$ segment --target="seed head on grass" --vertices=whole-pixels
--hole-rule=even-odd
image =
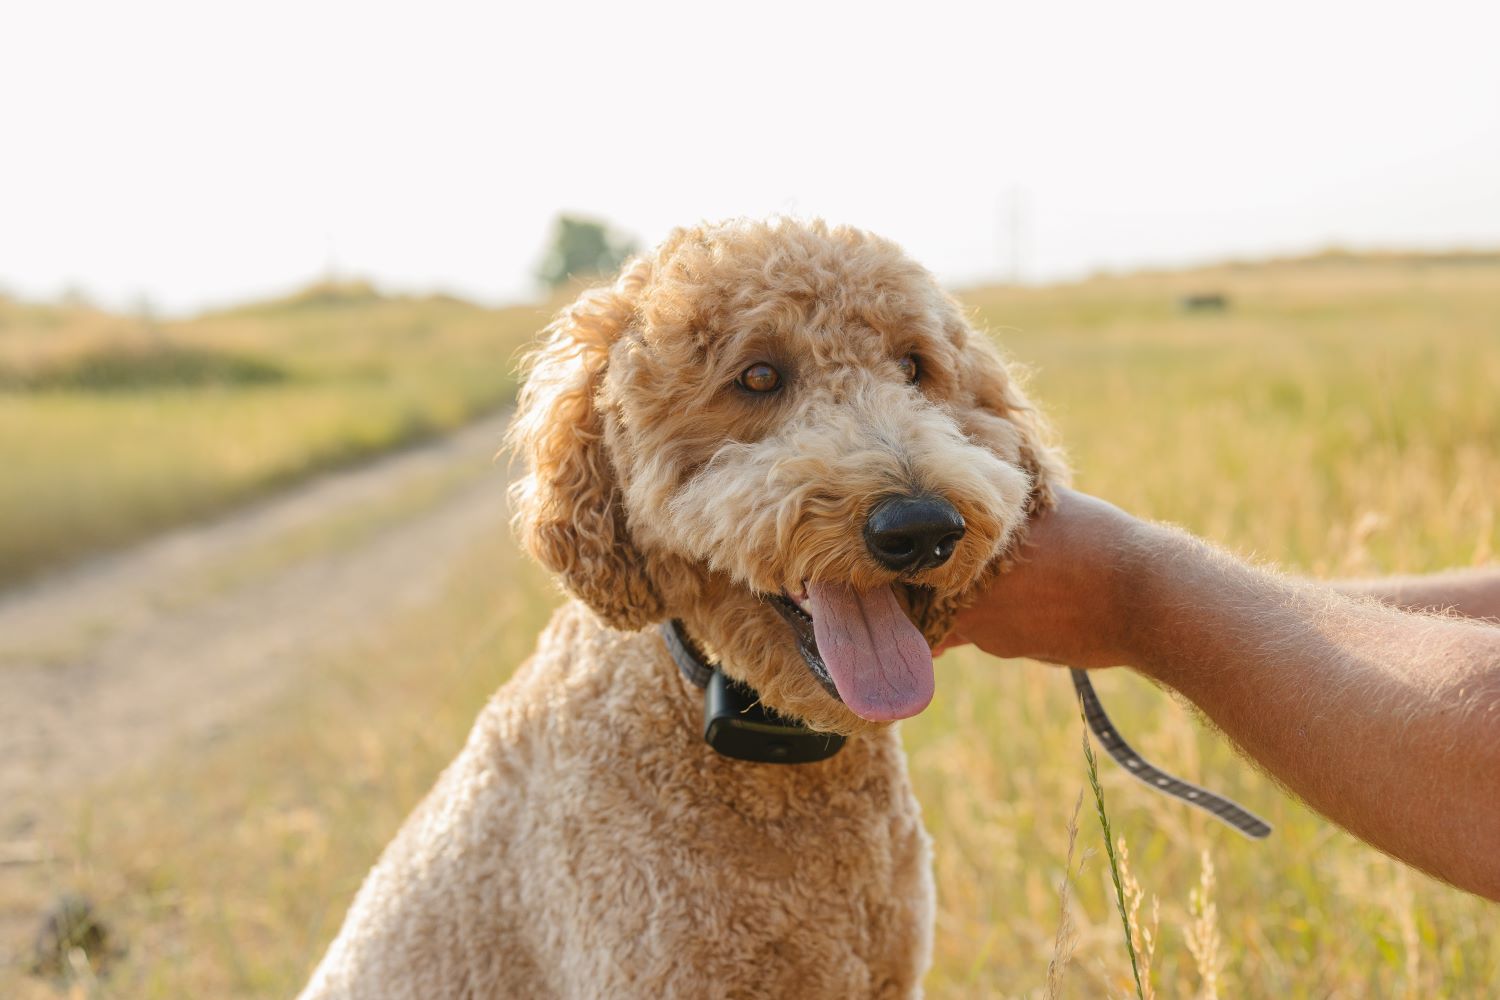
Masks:
[[[1101,786],[1098,776],[1097,761],[1092,749],[1081,700],[1079,704],[1080,716],[1084,723],[1082,730],[1082,745],[1089,783],[1094,795],[1097,816],[1100,823],[1111,876],[1115,890],[1117,909],[1120,917],[1138,1000],[1147,1000],[1147,995],[1142,979],[1140,966],[1131,928],[1131,920],[1127,907],[1122,879],[1120,859],[1117,853]]]
[[[1225,963],[1224,952],[1217,923],[1217,908],[1213,898],[1215,875],[1212,859],[1206,848],[1201,854],[1202,864],[1199,885],[1190,892],[1190,914],[1192,918],[1185,931],[1187,946],[1195,961],[1201,984],[1199,996],[1203,1000],[1219,1000],[1219,978]]]
[[[1121,836],[1117,842],[1120,865],[1120,873],[1127,905],[1127,923],[1132,946],[1139,960],[1140,974],[1140,984],[1145,1000],[1155,1000],[1151,974],[1159,927],[1159,899],[1153,895],[1150,926],[1144,925],[1139,914],[1145,894],[1129,865],[1127,844]]]
[[[1064,973],[1073,956],[1078,938],[1078,932],[1070,910],[1071,886],[1079,876],[1092,851],[1085,850],[1074,868],[1074,860],[1078,829],[1078,819],[1084,794],[1080,791],[1067,826],[1068,836],[1068,846],[1063,877],[1059,885],[1059,920],[1054,942],[1054,951],[1048,966],[1045,993],[1046,1000],[1057,1000],[1061,995],[1061,984]]]

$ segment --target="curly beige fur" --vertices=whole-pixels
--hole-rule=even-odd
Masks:
[[[485,708],[465,748],[378,862],[304,997],[917,997],[930,953],[933,907],[928,847],[893,726],[859,719],[816,681],[766,596],[809,579],[898,588],[910,616],[935,644],[970,591],[998,568],[1029,510],[1047,503],[1064,466],[1007,365],[927,272],[886,241],[853,229],[775,219],[678,230],[651,256],[632,261],[612,287],[588,292],[556,319],[531,359],[511,438],[527,469],[512,493],[519,540],[578,599],[556,615],[534,656]],[[773,709],[849,739],[841,753],[815,765],[759,765],[722,758],[701,741],[701,694],[680,677],[652,624],[670,617]],[[949,563],[900,578],[868,558],[861,526],[880,497],[922,490],[946,496],[969,527]],[[735,387],[736,376],[756,361],[775,364],[784,379],[781,391],[759,397]],[[907,353],[919,358],[922,379],[910,385],[896,362]]]

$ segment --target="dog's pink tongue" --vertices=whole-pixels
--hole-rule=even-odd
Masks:
[[[843,701],[854,713],[870,721],[886,721],[914,716],[928,705],[934,693],[933,657],[926,641],[902,610],[889,586],[860,593],[848,585],[808,582],[808,592],[818,650]]]

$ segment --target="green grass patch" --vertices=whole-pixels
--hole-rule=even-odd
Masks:
[[[461,425],[513,398],[516,351],[545,324],[550,310],[531,306],[489,310],[448,297],[388,298],[358,285],[321,285],[287,299],[167,323],[115,316],[89,309],[0,303],[0,585],[13,583],[88,555],[233,506],[323,470],[362,459]]]
[[[78,391],[82,392],[155,391],[211,386],[224,387],[255,386],[285,381],[288,373],[280,366],[253,356],[161,341],[147,344],[106,344],[33,371],[0,371],[0,391]]]

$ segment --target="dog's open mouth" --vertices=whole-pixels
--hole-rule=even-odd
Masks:
[[[931,650],[923,636],[907,615],[890,585],[862,592],[846,584],[808,582],[802,593],[771,595],[770,601],[792,628],[800,651],[812,672],[828,692],[841,700],[857,715],[871,721],[889,721],[917,715],[930,703],[935,685]]]

